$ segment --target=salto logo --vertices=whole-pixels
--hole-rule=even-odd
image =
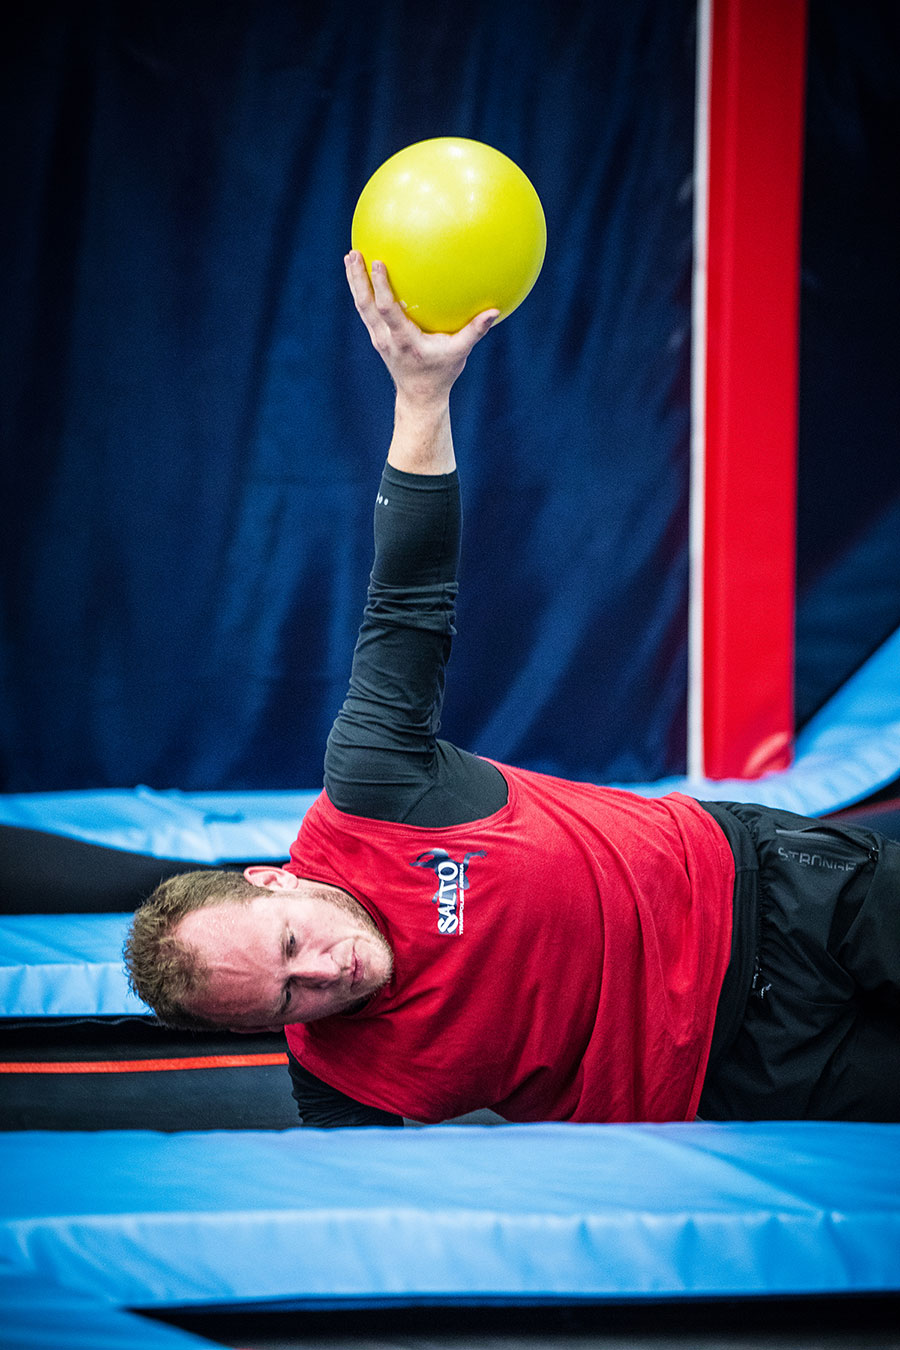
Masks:
[[[465,854],[462,862],[456,862],[444,849],[436,848],[419,855],[410,865],[429,868],[435,872],[438,882],[438,888],[431,901],[438,905],[438,932],[444,935],[462,935],[464,924],[464,893],[468,887],[467,873],[469,864],[473,858],[485,856],[485,851],[481,850]]]

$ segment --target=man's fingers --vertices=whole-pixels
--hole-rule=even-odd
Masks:
[[[362,254],[354,250],[345,255],[345,269],[349,286],[358,310],[362,311],[366,304],[371,304],[373,297],[372,287],[366,266]]]
[[[482,312],[474,317],[470,322],[457,332],[446,339],[457,354],[466,357],[472,349],[487,333],[499,317],[500,310],[492,309]]]
[[[471,350],[497,320],[500,312],[496,308],[483,311],[456,333],[426,333],[411,320],[394,294],[385,264],[379,260],[372,260],[369,270],[359,250],[352,250],[345,255],[346,274],[357,310],[367,329],[372,343],[384,361],[398,390],[411,388],[414,381],[419,387],[424,380],[432,391],[448,391],[463,368]]]
[[[402,306],[397,300],[390,283],[385,264],[379,260],[373,260],[371,267],[371,280],[375,303],[380,315],[390,327],[394,328],[407,322]]]
[[[360,252],[352,249],[345,257],[345,264],[349,285],[358,309],[362,313],[373,304],[379,315],[391,328],[403,327],[409,320],[403,305],[397,299],[392,289],[385,264],[379,260],[373,260],[370,273]],[[486,334],[499,317],[500,311],[496,309],[488,309],[477,315],[457,333],[442,335],[453,340],[454,345],[469,349]]]
[[[398,340],[402,338],[408,340],[411,332],[418,332],[406,317],[401,304],[397,301],[390,284],[385,265],[377,259],[371,263],[371,271],[367,270],[365,261],[359,251],[352,251],[345,256],[345,265],[349,284],[357,309],[369,332],[376,349],[383,353],[387,339]]]
[[[500,316],[500,311],[496,309],[489,309],[475,316],[464,328],[459,331],[458,337],[466,339],[470,346],[474,346],[490,329]]]

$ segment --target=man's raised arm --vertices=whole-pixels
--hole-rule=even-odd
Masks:
[[[486,310],[457,334],[425,334],[408,319],[394,297],[383,265],[373,264],[373,286],[359,252],[351,252],[345,259],[348,280],[358,311],[396,386],[396,415],[392,441],[375,508],[375,555],[366,610],[356,646],[348,695],[330,733],[325,758],[325,786],[332,804],[352,815],[441,826],[494,813],[506,800],[506,784],[495,767],[437,739],[453,625],[461,514],[449,411],[449,394],[474,345],[489,329],[498,311]]]

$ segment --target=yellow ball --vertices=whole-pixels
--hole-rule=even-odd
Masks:
[[[359,197],[351,225],[351,246],[362,253],[368,267],[375,259],[384,262],[395,294],[412,320],[426,332],[456,332],[481,311],[496,307],[504,319],[527,297],[541,270],[546,248],[546,224],[540,200],[529,179],[510,158],[490,146],[465,138],[443,137],[417,142],[393,155],[372,175]]]

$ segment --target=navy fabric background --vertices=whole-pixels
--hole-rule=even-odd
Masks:
[[[295,0],[36,3],[3,34],[4,210],[2,215],[5,303],[0,369],[4,445],[2,790],[148,785],[189,789],[316,787],[329,724],[342,699],[371,556],[371,503],[390,433],[391,389],[347,296],[341,262],[356,196],[373,170],[402,145],[437,134],[472,135],[508,152],[532,178],[545,204],[549,237],[546,267],[528,302],[475,352],[453,400],[466,515],[459,629],[442,733],[473,750],[575,777],[642,781],[685,770],[685,735],[694,3],[549,3],[527,0],[302,4]],[[846,153],[840,170],[875,183],[886,109],[882,88],[887,6],[863,6],[870,28],[857,47],[826,35],[837,78],[819,55],[811,91],[834,112],[814,143],[827,166],[836,137]],[[846,250],[830,251],[829,206],[804,238],[817,257],[803,347],[818,363],[804,381],[804,484],[833,481],[820,468],[845,447],[822,398],[845,354],[842,332],[859,292],[841,282]],[[833,524],[800,529],[808,551],[802,633],[830,606],[833,581],[875,519],[868,487],[849,531],[844,486]],[[850,652],[800,655],[805,707],[815,705],[873,645],[871,623],[853,618],[866,635]],[[889,432],[874,375],[867,447]],[[841,183],[807,177],[807,215]],[[847,423],[860,390],[848,372],[840,396]],[[846,98],[859,100],[854,135],[841,138]],[[865,234],[876,199],[861,201],[852,238]],[[881,471],[880,510],[900,495],[888,471]],[[881,605],[884,631],[900,622],[897,595]],[[832,26],[847,25],[850,5],[824,5]],[[861,247],[863,270],[879,258],[880,240]]]
[[[371,506],[391,427],[391,386],[352,308],[341,263],[356,197],[374,168],[402,145],[436,134],[470,135],[500,147],[528,171],[544,200],[550,239],[547,267],[529,301],[476,352],[454,399],[467,514],[460,638],[451,669],[444,733],[473,749],[567,772],[654,776],[683,762],[693,50],[692,5],[459,4],[135,3],[34,6],[10,50],[5,125],[12,126],[12,291],[4,368],[16,501],[7,535],[5,788],[133,785],[200,788],[316,786],[329,723],[342,700],[371,557]]]
[[[813,0],[810,12],[801,288],[796,717],[801,726],[900,623],[900,247],[900,9],[893,0]]]

